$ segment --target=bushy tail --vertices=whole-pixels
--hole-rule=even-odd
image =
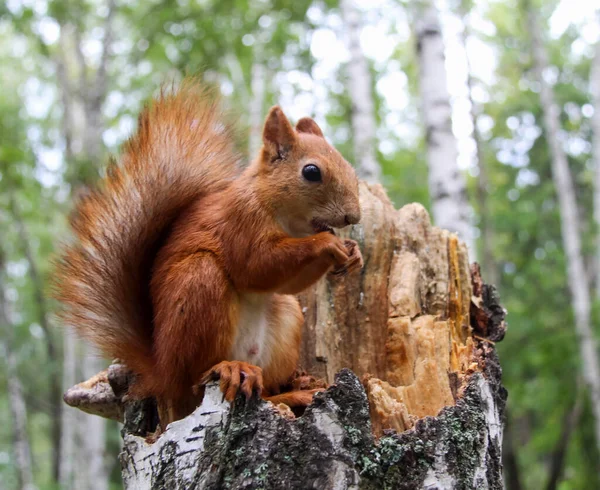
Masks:
[[[177,91],[164,92],[141,112],[137,131],[124,146],[120,162],[113,161],[100,185],[82,197],[76,205],[70,220],[75,240],[63,252],[57,262],[54,293],[64,307],[61,315],[65,323],[76,330],[80,336],[96,345],[107,357],[120,359],[143,378],[151,375],[153,363],[152,334],[152,312],[149,295],[150,269],[160,241],[176,216],[193,201],[206,194],[217,190],[236,177],[238,170],[238,155],[233,147],[231,130],[226,125],[217,99],[194,82],[187,81]]]

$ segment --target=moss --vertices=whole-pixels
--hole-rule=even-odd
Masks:
[[[456,489],[472,488],[476,469],[480,467],[486,445],[485,408],[476,383],[479,375],[475,375],[456,406],[446,408],[435,418],[430,417],[419,420],[414,428],[401,434],[387,435],[376,441],[372,435],[366,395],[358,378],[348,370],[344,370],[337,376],[335,384],[325,392],[317,395],[313,404],[300,419],[290,420],[284,418],[258,399],[244,400],[242,396],[235,402],[229,415],[219,426],[206,428],[204,449],[197,454],[195,481],[190,486],[210,489],[289,489],[324,488],[357,486],[362,489],[420,489],[431,468],[442,468],[457,482]],[[176,445],[162,448],[161,461],[163,465],[154,483],[156,488],[173,488],[172,482],[177,480],[174,461],[179,455]],[[490,489],[502,488],[500,448],[488,444],[486,474]],[[332,419],[337,426],[336,430],[322,426],[323,414]]]

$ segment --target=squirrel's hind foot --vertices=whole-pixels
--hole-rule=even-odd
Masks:
[[[220,379],[220,387],[225,399],[230,402],[234,400],[236,395],[240,391],[249,399],[254,391],[260,396],[263,389],[263,377],[261,368],[242,361],[223,361],[212,367],[202,378],[201,384],[205,384],[210,381]]]

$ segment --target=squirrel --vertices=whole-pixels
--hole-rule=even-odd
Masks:
[[[56,263],[55,296],[62,304],[62,323],[75,329],[80,336],[96,345],[108,357],[121,360],[136,376],[128,394],[134,398],[156,397],[162,427],[191,413],[199,403],[197,386],[217,377],[226,400],[232,401],[240,390],[247,398],[257,391],[265,399],[294,406],[309,405],[313,391],[278,393],[280,387],[292,376],[298,363],[303,317],[296,295],[327,273],[344,274],[361,268],[363,263],[357,242],[339,239],[332,230],[360,222],[358,181],[352,166],[326,140],[315,120],[300,118],[294,129],[278,105],[270,109],[263,127],[261,150],[245,169],[234,146],[233,128],[227,124],[218,95],[195,81],[186,80],[176,90],[164,90],[140,113],[137,131],[123,146],[120,162],[112,158],[101,184],[80,196],[69,219],[74,238],[63,250]]]

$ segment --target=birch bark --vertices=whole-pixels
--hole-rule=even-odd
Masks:
[[[467,198],[465,180],[458,167],[457,160],[457,143],[452,131],[450,96],[448,90],[445,63],[444,45],[438,12],[431,0],[420,0],[414,7],[416,46],[419,68],[419,81],[422,106],[422,116],[425,126],[429,175],[429,188],[432,205],[433,219],[436,225],[456,233],[466,244],[473,259],[475,250],[473,232],[470,220],[472,215]]]
[[[62,431],[61,434],[60,470],[59,477],[60,488],[66,490],[73,488],[72,481],[74,470],[75,448],[75,439],[77,431],[78,417],[77,412],[72,408],[63,404],[61,414]],[[77,364],[76,353],[77,342],[72,332],[66,331],[63,334],[63,365],[62,388],[64,392],[74,384],[76,380],[76,368]]]
[[[349,84],[348,88],[352,104],[352,117],[351,121],[355,162],[359,176],[367,182],[373,183],[381,181],[381,168],[376,158],[375,141],[376,122],[375,118],[371,76],[366,58],[360,46],[360,36],[361,30],[360,15],[353,4],[353,0],[340,0],[340,7],[347,34],[347,43],[350,54],[350,60],[348,64]]]
[[[577,333],[581,360],[582,375],[589,390],[595,421],[596,443],[600,449],[600,367],[595,339],[592,331],[590,309],[590,292],[581,248],[580,225],[574,186],[566,154],[564,150],[559,118],[560,110],[555,100],[552,88],[544,76],[549,66],[548,57],[543,43],[541,30],[536,10],[530,4],[527,11],[535,75],[540,84],[540,98],[543,114],[543,120],[547,141],[550,149],[552,173],[560,208],[562,240],[567,262],[567,275],[575,321],[575,328]]]
[[[86,452],[80,452],[81,456],[85,459],[82,464],[84,479],[85,484],[76,488],[85,488],[89,490],[108,490],[109,478],[105,451],[106,447],[106,420],[99,417],[87,417],[82,413],[78,413],[78,416],[82,417],[82,422],[78,425],[85,430],[85,433],[79,435]],[[93,376],[97,372],[105,367],[105,363],[101,361],[100,355],[90,346],[86,345],[83,361],[83,374],[85,378]]]

